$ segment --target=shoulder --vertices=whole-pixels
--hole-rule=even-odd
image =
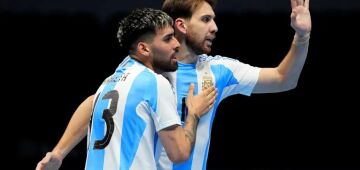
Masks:
[[[168,87],[166,88],[171,87],[170,82],[169,80],[162,75],[158,74],[157,76],[156,74],[156,77],[158,84],[159,87]]]
[[[198,64],[202,65],[202,64],[219,65],[239,64],[245,64],[236,59],[219,55],[211,56],[212,55],[201,54],[203,55],[199,55]]]
[[[198,63],[199,62],[226,62],[230,61],[235,62],[239,62],[239,60],[232,58],[219,55],[217,55],[213,56],[205,54],[201,54],[203,55],[199,55]]]
[[[156,86],[160,89],[171,87],[169,80],[163,76],[163,75],[147,71],[144,71],[145,72],[141,73],[143,75],[139,77],[138,76],[139,81],[143,84],[143,87],[148,88],[154,88],[152,87]]]

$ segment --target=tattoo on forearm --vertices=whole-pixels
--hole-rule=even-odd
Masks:
[[[193,148],[195,143],[196,137],[196,133],[197,127],[199,120],[200,119],[193,114],[188,114],[187,118],[186,119],[184,130],[185,130],[185,134],[186,138],[190,141],[191,147],[191,151]]]

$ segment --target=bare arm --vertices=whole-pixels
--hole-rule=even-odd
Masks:
[[[170,160],[174,162],[179,163],[184,161],[188,159],[194,146],[196,138],[196,131],[199,120],[202,115],[207,113],[213,105],[215,101],[217,95],[217,91],[214,86],[207,89],[202,92],[197,96],[193,96],[194,89],[194,85],[192,84],[189,89],[189,91],[186,102],[188,109],[188,115],[185,121],[184,128],[178,125],[172,126],[159,131],[159,136],[162,143],[165,149]]]
[[[275,68],[261,68],[258,81],[254,89],[253,93],[269,93],[285,91],[290,90],[296,87],[301,72],[307,56],[308,51],[310,34],[311,28],[311,19],[309,9],[309,0],[291,0],[292,11],[291,16],[291,25],[296,32],[294,38],[293,42],[289,51],[285,57],[279,65]]]
[[[60,168],[62,161],[71,150],[86,136],[87,130],[91,116],[92,112],[93,105],[94,95],[88,97],[85,101],[82,102],[74,113],[63,135],[58,143],[52,151],[47,153],[45,157],[37,164],[36,170],[56,170]]]

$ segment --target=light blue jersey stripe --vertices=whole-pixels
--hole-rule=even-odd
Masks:
[[[106,99],[106,100],[101,99],[104,97],[105,94],[114,89],[114,88],[116,84],[117,83],[111,82],[106,85],[104,89],[99,95],[99,99],[96,104],[95,106],[93,118],[93,123],[92,128],[93,130],[91,134],[90,139],[90,143],[88,153],[88,158],[87,162],[86,167],[87,170],[96,170],[103,169],[104,157],[104,149],[94,149],[94,145],[96,140],[101,140],[105,135],[104,133],[106,124],[104,119],[102,118],[104,109],[107,109],[110,100]],[[97,130],[95,132],[94,129],[95,129]]]
[[[189,84],[194,82],[196,89],[196,96],[201,88],[205,88],[213,82],[218,90],[218,95],[216,99],[216,102],[210,113],[208,113],[202,117],[197,128],[196,142],[190,158],[182,164],[174,164],[167,158],[160,158],[160,169],[171,169],[171,165],[173,170],[186,169],[191,169],[195,170],[202,169],[206,170],[211,136],[211,131],[217,108],[222,100],[231,95],[237,94],[250,95],[257,81],[260,69],[227,57],[217,56],[213,57],[203,54],[205,55],[200,55],[196,64],[183,64],[179,62],[178,70],[174,73],[166,74],[177,90],[177,110],[183,122],[186,118],[184,115],[184,105],[183,98],[187,96]]]
[[[232,71],[224,66],[225,65],[211,65],[211,69],[215,79],[216,83],[216,87],[218,90],[218,94],[222,94],[225,87],[228,86],[239,83],[235,77],[234,76]],[[210,134],[209,137],[204,155],[203,168],[203,170],[206,170],[207,164],[208,155],[211,136],[211,132],[213,123],[216,113],[217,108],[219,105],[221,101],[220,102],[221,95],[218,95],[216,99],[216,103],[214,105],[213,113],[211,118],[209,131],[207,132]]]
[[[216,82],[216,87],[218,91],[218,95],[219,94],[216,99],[216,103],[214,104],[214,108],[213,110],[214,114],[212,114],[212,116],[210,124],[209,133],[211,133],[212,125],[216,114],[216,110],[220,103],[221,95],[222,94],[225,87],[228,86],[232,85],[237,84],[239,83],[237,79],[234,76],[232,71],[224,66],[225,65],[212,65],[211,68],[213,74]]]
[[[157,98],[157,82],[154,76],[151,77],[151,80],[149,80],[149,75],[151,74],[146,71],[144,71],[138,75],[134,81],[132,86],[128,94],[128,97],[126,103],[126,107],[124,113],[124,119],[122,131],[121,142],[121,147],[120,152],[121,150],[120,170],[128,170],[133,162],[134,158],[139,146],[140,140],[142,139],[144,131],[146,127],[146,122],[142,118],[137,115],[136,108],[137,105],[144,101],[144,94],[145,96],[145,100],[151,101],[152,98]],[[151,87],[146,87],[147,91],[139,91],[139,89],[144,89],[143,87],[145,85]],[[156,107],[156,100],[152,100],[155,104]]]
[[[176,73],[176,77],[179,78],[181,78],[181,80],[177,80],[176,82],[177,102],[178,100],[177,106],[177,110],[182,122],[182,127],[184,124],[185,119],[186,121],[186,115],[184,116],[181,115],[183,114],[182,111],[183,107],[185,107],[185,102],[184,104],[182,98],[186,98],[189,89],[190,83],[194,83],[195,87],[194,92],[196,95],[198,92],[198,88],[197,75],[196,71],[188,71],[190,70],[194,70],[196,66],[195,64],[185,64],[178,62],[179,67],[183,68],[182,69],[177,71]]]
[[[182,68],[178,70],[176,75],[177,79],[176,84],[178,104],[178,112],[182,117],[182,106],[183,108],[182,98],[187,96],[188,90],[190,83],[195,83],[195,94],[198,94],[198,78],[197,72],[195,69],[195,64],[185,64],[179,63],[179,67]],[[215,79],[215,84],[219,94],[217,97],[216,102],[212,111],[212,115],[210,122],[210,128],[207,130],[210,135],[217,108],[220,103],[221,95],[225,87],[235,84],[239,84],[237,80],[234,76],[231,70],[227,68],[223,65],[212,65],[211,70]],[[183,163],[179,164],[174,164],[173,167],[174,170],[191,169],[194,151],[194,149],[189,159]],[[206,143],[207,145],[204,154],[203,165],[203,169],[206,170],[206,164],[208,156],[209,150],[210,140],[210,136]]]
[[[93,130],[91,133],[88,152],[87,157],[87,163],[85,169],[88,170],[98,170],[103,169],[104,163],[104,158],[105,150],[103,149],[94,149],[95,141],[100,140],[104,138],[105,134],[104,135],[106,125],[105,120],[101,117],[103,117],[103,111],[108,108],[110,100],[108,99],[103,99],[104,96],[109,92],[114,89],[117,83],[118,82],[112,81],[111,81],[106,84],[104,88],[99,95],[94,107],[93,118],[92,117],[93,122],[92,129]],[[120,65],[114,74],[112,75],[116,77],[121,77],[121,76],[126,68],[132,66],[135,62],[130,60],[125,63],[127,67],[120,67]],[[122,63],[123,65],[121,66],[124,66],[124,62]]]
[[[208,140],[207,143],[206,148],[206,152],[204,154],[204,159],[202,169],[205,170],[206,170],[207,164],[208,154],[209,150],[210,140]]]
[[[182,126],[184,126],[184,123],[186,119],[186,115],[184,116],[182,112],[182,108],[186,106],[182,99],[187,96],[190,84],[194,83],[195,87],[194,92],[196,95],[198,92],[198,87],[197,72],[193,70],[196,68],[196,64],[185,64],[179,62],[178,61],[179,67],[183,68],[175,73],[178,74],[176,76],[177,78],[181,78],[181,81],[179,80],[176,81],[177,99],[178,103],[177,108],[180,118],[185,118],[181,120],[182,122]],[[193,155],[192,151],[190,158],[186,161],[180,164],[173,164],[173,170],[178,170],[191,169]]]

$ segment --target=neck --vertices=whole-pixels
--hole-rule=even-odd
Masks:
[[[177,58],[179,62],[187,64],[192,64],[197,62],[198,56],[191,48],[187,46],[185,40],[183,40],[179,43],[181,43],[178,54]]]
[[[142,57],[135,55],[130,54],[129,56],[135,60],[142,64],[146,67],[155,72],[158,73],[157,71],[159,70],[155,70],[152,64],[149,60],[147,60],[143,59],[147,57]]]

